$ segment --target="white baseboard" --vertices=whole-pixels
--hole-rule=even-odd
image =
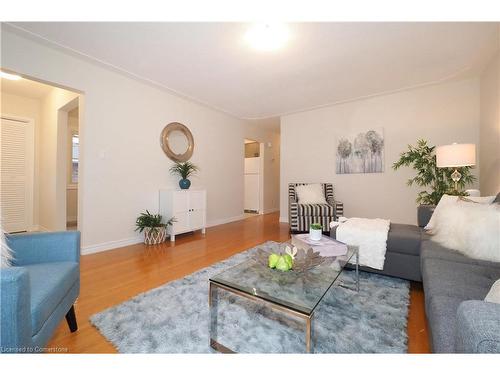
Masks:
[[[114,249],[131,245],[143,242],[143,236],[136,236],[126,239],[118,240],[105,242],[99,244],[82,247],[81,254],[84,255],[96,253]]]
[[[265,209],[263,212],[263,214],[268,214],[270,213],[277,212],[281,209],[277,208],[268,208],[269,209]]]
[[[228,223],[236,221],[242,220],[246,217],[245,216],[243,213],[242,215],[240,215],[228,218],[223,219],[213,220],[207,223],[207,227],[211,227]]]
[[[286,223],[288,223],[288,217],[280,217],[279,220],[279,222]]]
[[[131,245],[143,242],[143,236],[136,236],[129,238],[120,240],[110,241],[98,244],[82,247],[81,252],[82,255],[86,255],[101,252],[110,250]],[[244,215],[239,215],[232,217],[218,220],[214,220],[207,223],[207,228],[210,227],[224,224],[245,219]]]

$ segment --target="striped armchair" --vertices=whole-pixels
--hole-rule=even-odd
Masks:
[[[330,232],[329,223],[337,219],[338,217],[343,216],[343,203],[334,200],[333,184],[327,183],[322,183],[327,204],[302,204],[298,203],[296,191],[296,186],[301,185],[306,185],[306,183],[289,183],[289,217],[290,231],[293,233],[309,231],[309,227],[311,223],[318,223],[322,225],[324,232]]]

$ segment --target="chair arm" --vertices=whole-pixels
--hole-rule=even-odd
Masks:
[[[0,269],[0,278],[1,304],[0,315],[1,326],[0,335],[0,352],[18,352],[32,345],[32,333],[31,316],[29,274],[25,268],[19,267],[10,267]]]
[[[334,219],[336,220],[344,214],[343,203],[339,201],[334,200],[334,198],[332,197],[327,197],[327,203],[334,208]]]
[[[289,197],[288,214],[288,221],[291,226],[292,222],[292,218],[294,214],[295,216],[298,210],[298,204],[297,200],[293,195],[289,194],[288,199]]]
[[[69,231],[67,232],[31,233],[11,235],[6,236],[7,241],[13,252],[14,258],[14,265],[19,266],[42,263],[68,261],[79,262],[80,258],[80,233],[76,231]]]
[[[462,302],[457,309],[456,334],[456,350],[460,353],[500,353],[500,304],[493,303],[482,301],[471,300]]]
[[[288,215],[289,217],[289,223],[291,226],[292,222],[292,218],[296,217],[298,212],[298,204],[296,200],[290,200],[289,205]]]

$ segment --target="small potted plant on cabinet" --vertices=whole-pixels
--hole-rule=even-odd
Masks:
[[[162,222],[162,217],[159,213],[155,215],[150,213],[147,209],[146,212],[141,213],[139,217],[136,220],[136,231],[139,231],[140,233],[144,232],[144,243],[147,245],[152,245],[161,243],[166,240],[167,234],[166,227],[174,222],[175,222],[175,218],[171,218],[165,223]]]
[[[309,236],[310,240],[316,241],[320,241],[322,237],[322,225],[317,223],[313,223],[311,224],[310,225]]]
[[[191,182],[188,178],[198,171],[199,167],[188,161],[183,163],[179,162],[175,163],[170,169],[170,171],[173,175],[177,175],[182,178],[179,182],[180,189],[189,189]]]

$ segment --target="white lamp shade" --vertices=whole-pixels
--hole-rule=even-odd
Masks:
[[[438,146],[436,150],[436,157],[437,167],[441,168],[448,167],[457,167],[470,166],[475,165],[476,161],[476,149],[475,144],[455,144],[448,145]]]

